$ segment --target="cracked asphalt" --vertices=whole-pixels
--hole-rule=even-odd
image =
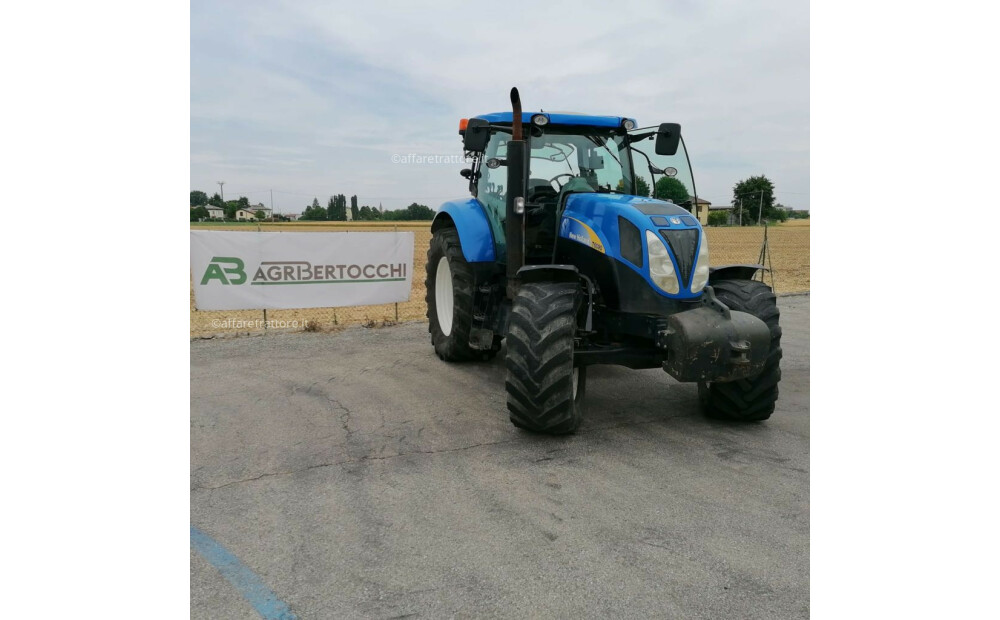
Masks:
[[[352,328],[340,333],[294,333],[191,342],[191,523],[240,558],[299,618],[530,617],[806,618],[809,613],[809,296],[781,297],[784,359],[777,412],[764,424],[736,425],[706,420],[698,411],[696,386],[676,382],[662,371],[593,366],[589,371],[584,424],[578,434],[562,438],[535,436],[512,427],[505,410],[503,352],[492,362],[446,364],[434,356],[425,322],[378,329]],[[257,613],[210,563],[191,551],[191,614],[193,618],[253,618]]]

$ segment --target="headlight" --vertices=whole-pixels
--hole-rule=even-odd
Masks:
[[[663,291],[670,294],[677,294],[679,290],[678,279],[672,261],[665,245],[652,231],[647,230],[645,234],[647,245],[647,254],[651,280]]]
[[[696,293],[700,292],[708,282],[709,276],[709,253],[707,236],[703,230],[701,233],[701,242],[699,251],[695,266],[694,274],[692,279],[691,292]]]

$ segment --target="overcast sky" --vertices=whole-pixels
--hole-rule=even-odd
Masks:
[[[562,3],[546,9],[529,2],[439,2],[432,10],[413,3],[352,2],[343,4],[299,0],[284,3],[201,1],[191,4],[191,188],[214,193],[222,180],[227,200],[246,194],[252,203],[269,203],[271,188],[277,212],[301,212],[316,196],[324,206],[331,194],[359,195],[359,203],[397,209],[415,201],[437,208],[441,202],[468,195],[459,164],[396,164],[393,154],[460,155],[459,118],[509,109],[509,87],[518,86],[526,110],[561,110],[636,117],[640,126],[679,121],[691,156],[699,196],[716,204],[730,202],[735,182],[762,173],[776,184],[776,200],[794,208],[809,208],[809,2],[674,1],[670,2]]]

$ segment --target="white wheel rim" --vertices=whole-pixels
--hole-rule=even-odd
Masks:
[[[572,391],[574,401],[577,397],[578,391],[579,371],[579,367],[573,369],[572,378]]]
[[[435,281],[435,296],[436,314],[439,326],[444,336],[449,336],[452,330],[454,306],[454,296],[452,278],[449,261],[446,256],[440,259],[437,267]]]

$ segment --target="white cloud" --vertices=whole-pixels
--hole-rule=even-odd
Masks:
[[[670,120],[683,125],[701,195],[715,202],[728,202],[733,184],[748,175],[766,173],[776,184],[779,201],[799,207],[809,206],[809,89],[808,4],[800,2],[741,3],[725,2],[580,4],[543,7],[519,1],[482,9],[464,2],[446,2],[429,9],[415,4],[301,2],[269,6],[210,2],[192,5],[192,187],[210,190],[219,174],[229,174],[228,187],[272,187],[303,194],[358,193],[361,200],[398,208],[414,200],[433,205],[466,193],[456,165],[392,165],[392,153],[459,153],[458,118],[507,108],[509,87],[518,86],[527,107],[634,116],[644,125]],[[296,195],[287,208],[301,210],[307,201]]]

